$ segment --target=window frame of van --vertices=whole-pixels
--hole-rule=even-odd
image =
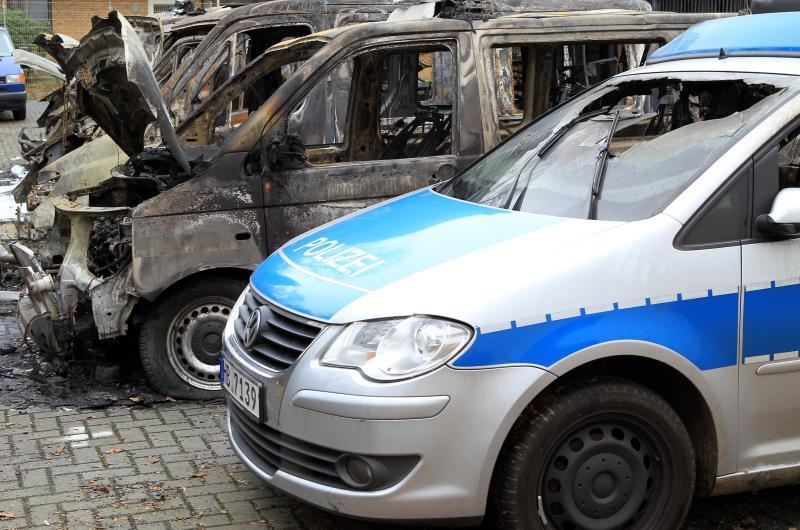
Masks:
[[[497,123],[496,86],[495,79],[487,78],[494,73],[488,71],[488,65],[492,65],[494,49],[508,47],[532,47],[546,45],[554,45],[613,44],[628,45],[645,44],[645,55],[654,51],[653,45],[661,46],[682,32],[672,29],[662,29],[655,32],[646,30],[640,25],[631,25],[615,29],[605,29],[597,30],[587,27],[582,31],[570,29],[555,33],[543,33],[537,27],[534,31],[529,28],[511,29],[501,32],[495,29],[487,30],[478,37],[478,45],[483,63],[487,68],[480,69],[479,76],[481,81],[490,95],[489,102],[481,101],[481,109],[490,118],[485,128],[487,133],[484,138],[484,149],[487,153],[495,146],[511,137],[521,129],[541,118],[559,105],[554,106],[525,122],[529,111],[523,108],[523,121],[513,133],[506,138],[501,138],[500,130]],[[607,79],[575,94],[564,103],[605,82]],[[587,40],[587,32],[594,32]]]

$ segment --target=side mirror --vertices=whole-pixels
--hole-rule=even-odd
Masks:
[[[760,232],[773,235],[784,236],[790,236],[800,234],[800,188],[785,188],[778,193],[773,202],[771,210],[769,214],[761,214],[756,220],[756,227]]]

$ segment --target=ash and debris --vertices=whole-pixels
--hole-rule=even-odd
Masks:
[[[22,278],[20,274],[19,269],[11,267],[4,267],[0,266],[0,291],[18,291],[22,285]],[[15,308],[6,304],[0,304],[0,315],[6,315],[13,314]]]
[[[0,408],[24,409],[31,406],[73,407],[83,409],[97,409],[115,405],[144,406],[176,400],[150,389],[135,355],[134,345],[120,343],[118,347],[101,350],[92,349],[71,357],[52,357],[43,355],[31,342],[22,340],[21,333],[16,332],[17,339],[0,338]],[[12,318],[6,317],[2,319],[10,322]]]

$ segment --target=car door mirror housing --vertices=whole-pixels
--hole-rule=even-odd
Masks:
[[[756,227],[760,232],[775,235],[784,235],[788,236],[800,233],[800,188],[785,188],[778,193],[773,202],[770,213],[760,215],[756,220]]]

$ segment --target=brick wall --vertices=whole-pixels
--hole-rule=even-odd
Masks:
[[[150,3],[154,4],[158,11],[167,10],[173,4],[173,0],[152,0],[149,4],[148,0],[52,0],[51,7],[51,13],[54,32],[68,35],[74,38],[79,39],[91,29],[91,17],[97,15],[105,17],[110,10],[116,10],[125,15],[149,15]],[[210,0],[201,1],[196,0],[194,5],[210,5]]]
[[[95,15],[106,16],[111,9],[117,10],[124,15],[148,15],[148,0],[52,0],[51,9],[54,32],[68,35],[74,38],[79,39],[91,29],[91,17]]]

